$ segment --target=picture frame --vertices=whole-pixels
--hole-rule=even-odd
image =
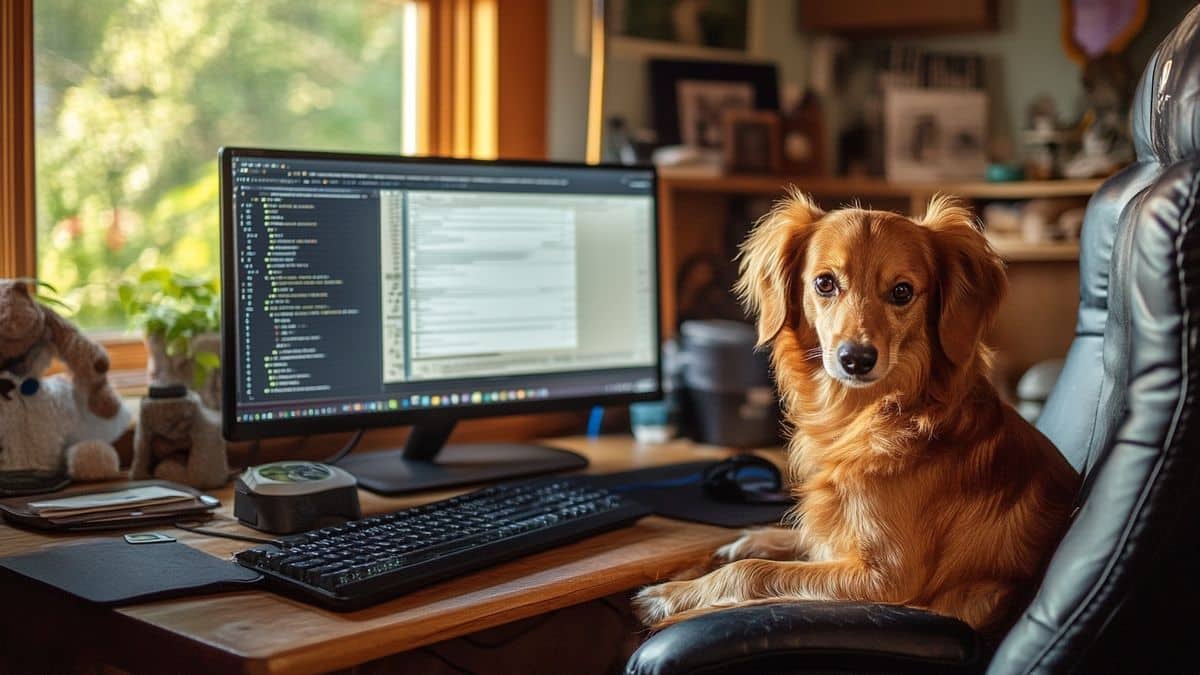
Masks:
[[[609,53],[622,57],[640,58],[663,57],[720,60],[753,59],[760,55],[763,42],[761,17],[766,16],[768,0],[720,0],[724,13],[707,22],[722,26],[722,34],[705,36],[692,29],[687,36],[667,35],[649,19],[655,10],[687,9],[686,5],[696,5],[690,0],[610,0],[606,3]],[[587,55],[590,50],[590,20],[592,0],[574,0],[574,45],[576,54]],[[734,39],[731,30],[744,35],[741,40]]]
[[[781,122],[778,112],[762,110],[727,110],[723,116],[724,138],[723,154],[725,170],[730,174],[779,175],[782,165]]]
[[[719,151],[722,146],[724,132],[723,115],[726,110],[779,110],[778,68],[771,63],[722,62],[666,59],[652,59],[648,61],[650,93],[653,109],[654,128],[660,145],[684,145]]]
[[[976,89],[945,89],[886,87],[884,91],[884,165],[886,178],[890,181],[905,182],[924,182],[948,179],[962,180],[983,179],[987,169],[988,105],[986,92]]]

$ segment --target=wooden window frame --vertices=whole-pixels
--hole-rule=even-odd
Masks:
[[[0,148],[4,149],[0,162],[0,277],[18,277],[33,276],[36,269],[36,205],[34,187],[33,120],[33,0],[8,0],[0,4],[0,84],[0,126]]]

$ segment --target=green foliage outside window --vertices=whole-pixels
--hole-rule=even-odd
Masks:
[[[224,145],[400,152],[403,5],[391,0],[304,2],[283,0],[35,0],[35,94],[39,278],[53,284],[77,310],[74,319],[90,330],[128,327],[117,290],[123,280],[138,280],[145,271],[160,268],[198,277],[217,277],[219,261],[217,150]]]

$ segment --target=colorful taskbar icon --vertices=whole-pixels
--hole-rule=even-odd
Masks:
[[[241,414],[238,419],[243,422],[251,422],[294,419],[352,413],[369,413],[413,409],[433,408],[545,399],[551,394],[547,388],[534,389],[533,388],[489,391],[454,392],[439,394],[413,394],[408,396],[334,405],[299,407]]]

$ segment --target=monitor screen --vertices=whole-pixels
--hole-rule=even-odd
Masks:
[[[521,413],[654,398],[661,395],[655,178],[653,169],[519,162],[485,162],[225,148],[221,152],[224,321],[224,423],[227,437],[238,439],[415,423],[432,410],[457,417]]]

